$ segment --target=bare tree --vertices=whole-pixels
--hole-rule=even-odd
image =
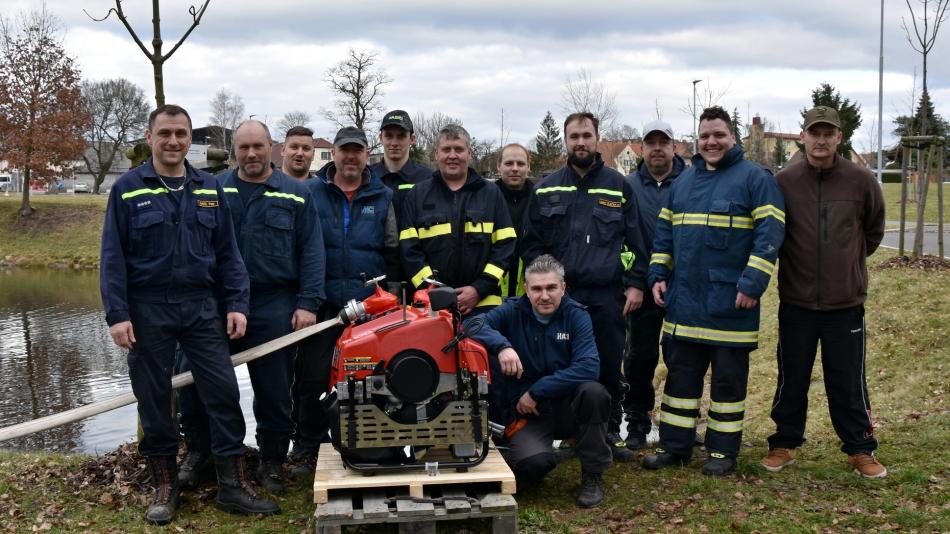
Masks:
[[[941,25],[946,20],[948,7],[950,0],[916,0],[922,5],[921,16],[917,15],[909,0],[904,0],[910,13],[915,39],[911,35],[910,30],[904,17],[901,18],[901,25],[904,30],[908,41],[912,48],[922,56],[922,94],[928,94],[928,56],[933,47]],[[919,135],[927,135],[928,124],[925,116],[921,122]]]
[[[221,88],[210,101],[211,115],[209,121],[216,138],[208,144],[226,149],[230,147],[233,131],[245,117],[245,106],[241,97],[225,88]]]
[[[350,48],[346,58],[325,72],[324,79],[335,96],[334,109],[321,109],[322,115],[339,127],[350,126],[365,129],[367,125],[375,122],[376,114],[382,111],[383,87],[393,82],[383,69],[376,67],[378,52],[358,50]]]
[[[628,124],[623,124],[606,130],[602,130],[601,136],[604,140],[615,141],[628,141],[640,138],[640,133],[638,129]]]
[[[280,135],[284,135],[290,129],[297,126],[310,127],[312,120],[311,114],[301,110],[295,110],[285,113],[276,126]]]
[[[153,28],[152,51],[147,49],[128,21],[122,9],[122,0],[115,0],[116,7],[109,10],[102,18],[96,19],[83,10],[89,17],[98,22],[106,20],[112,13],[116,15],[140,49],[153,65],[153,70],[156,106],[165,105],[163,67],[164,63],[174,54],[192,32],[199,24],[211,0],[205,0],[201,8],[196,8],[193,4],[189,9],[189,13],[192,17],[192,23],[168,53],[162,54],[163,41],[161,35],[160,0],[152,0],[152,24]]]
[[[695,114],[696,118],[700,115],[704,109],[717,105],[728,92],[732,85],[730,84],[721,89],[715,88],[707,81],[697,88],[695,110],[693,106],[693,101],[690,95],[685,106],[681,107],[680,110],[691,117]]]
[[[594,80],[590,72],[585,69],[581,69],[574,75],[568,77],[562,90],[562,103],[561,108],[565,115],[577,112],[590,112],[600,120],[600,131],[609,131],[614,127],[614,123],[618,116],[615,93],[608,90],[606,83],[600,80]]]
[[[427,116],[422,112],[417,112],[413,118],[414,132],[416,136],[416,141],[412,149],[411,156],[415,160],[421,163],[431,166],[434,162],[433,154],[437,144],[439,131],[445,126],[449,124],[453,124],[462,125],[462,121],[456,118],[452,117],[440,112],[435,112],[431,115]]]
[[[93,193],[99,193],[100,187],[116,161],[117,155],[121,160],[121,151],[125,149],[131,136],[143,132],[147,125],[149,107],[142,89],[126,79],[118,78],[99,82],[85,82],[82,87],[83,100],[92,120],[86,134],[90,149],[82,155],[87,169],[94,177]]]

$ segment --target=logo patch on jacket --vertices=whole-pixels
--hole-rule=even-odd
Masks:
[[[375,213],[375,206],[371,205],[367,205],[362,207],[361,214],[364,215],[373,216]]]
[[[215,200],[197,200],[198,207],[207,208],[217,208],[219,205],[219,201]]]
[[[570,341],[570,334],[567,332],[559,332],[557,333],[556,334],[556,340],[559,341]]]
[[[599,204],[606,207],[613,208],[620,208],[622,204],[620,201],[616,201],[604,198],[597,199]]]
[[[136,208],[138,209],[142,209],[147,207],[151,205],[152,204],[151,200],[145,200],[137,203],[136,204]]]

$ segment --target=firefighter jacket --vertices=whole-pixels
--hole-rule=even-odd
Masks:
[[[317,207],[304,183],[289,177],[271,164],[271,174],[260,189],[253,194],[245,206],[237,187],[237,170],[230,170],[221,177],[223,187],[234,224],[236,239],[249,274],[252,292],[271,291],[295,291],[297,295],[296,308],[316,313],[326,297],[324,283],[326,262],[323,237],[318,227]]]
[[[235,240],[232,222],[222,188],[216,178],[185,163],[185,178],[180,196],[173,196],[161,182],[150,158],[142,165],[127,172],[117,180],[110,191],[103,229],[100,269],[100,287],[107,323],[111,325],[129,320],[129,302],[133,300],[158,303],[177,303],[217,296],[225,312],[249,313],[249,286],[248,275]]]
[[[501,303],[499,283],[508,267],[515,247],[515,233],[501,193],[496,186],[478,175],[473,169],[469,169],[467,180],[459,190],[452,191],[437,171],[432,178],[416,184],[410,191],[403,206],[403,214],[397,218],[400,230],[399,238],[404,268],[414,286],[419,287],[436,272],[436,279],[451,287],[474,286],[480,300],[475,307],[494,306]]]
[[[534,185],[531,181],[526,179],[523,186],[520,190],[509,189],[500,179],[496,184],[504,197],[516,234],[516,248],[509,269],[501,282],[502,297],[516,297],[524,294],[524,266],[521,256],[524,232],[528,213],[527,207],[534,190]]]
[[[694,156],[691,168],[682,173],[673,184],[666,206],[660,210],[650,263],[649,280],[650,286],[659,281],[669,281],[665,296],[666,314],[663,326],[664,335],[687,341],[714,345],[756,348],[758,342],[759,306],[749,309],[736,309],[737,291],[758,300],[768,285],[784,235],[784,202],[774,177],[762,167],[744,159],[742,149],[735,145],[719,162],[716,170],[707,170],[701,155]]]
[[[644,289],[647,264],[646,246],[643,241],[639,222],[638,203],[631,184],[618,172],[605,166],[598,152],[594,167],[582,178],[568,165],[543,179],[536,187],[528,209],[529,213],[523,240],[522,258],[526,267],[540,254],[551,254],[565,266],[567,288],[624,286]]]
[[[398,245],[396,224],[391,202],[393,193],[365,168],[362,176],[363,182],[351,199],[332,181],[337,169],[331,162],[324,175],[308,183],[317,205],[327,253],[327,302],[341,309],[351,299],[363,300],[375,290],[365,285],[365,281],[388,273],[385,249],[397,250]]]
[[[526,296],[510,300],[486,313],[467,320],[465,329],[469,336],[483,344],[492,358],[496,358],[501,350],[511,347],[518,353],[523,369],[522,377],[505,376],[504,407],[513,407],[526,390],[537,401],[548,400],[571,394],[582,383],[599,380],[600,361],[593,335],[591,319],[584,306],[565,295],[557,309],[547,324],[540,322],[535,315],[529,300]]]
[[[397,216],[401,211],[401,207],[408,193],[414,185],[432,176],[433,172],[430,168],[409,159],[401,169],[395,172],[390,172],[385,165],[384,160],[370,166],[369,169],[375,178],[379,180],[393,192],[393,205]]]

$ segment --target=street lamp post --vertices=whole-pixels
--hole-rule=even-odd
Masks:
[[[692,108],[693,122],[693,152],[694,154],[698,152],[698,134],[696,120],[696,84],[703,80],[697,79],[692,81],[693,89],[693,104]]]

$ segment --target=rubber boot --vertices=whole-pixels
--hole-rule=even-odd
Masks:
[[[258,495],[252,486],[247,475],[245,460],[243,454],[233,456],[214,456],[214,460],[218,482],[218,491],[215,503],[216,507],[227,512],[250,515],[257,514],[272,515],[280,512],[279,506],[274,502],[263,498]]]
[[[175,519],[180,493],[180,487],[178,482],[176,460],[176,456],[148,456],[147,461],[148,467],[151,474],[154,493],[145,515],[146,520],[150,523],[164,525]]]
[[[272,494],[279,495],[285,491],[285,484],[283,474],[283,465],[286,460],[290,439],[288,434],[264,433],[258,432],[257,439],[260,451],[260,464],[256,472],[256,479],[259,484]]]
[[[194,431],[186,429],[184,435],[187,452],[178,470],[179,485],[184,489],[194,489],[202,483],[212,481],[214,477],[214,465],[210,449],[210,441],[207,431]]]

